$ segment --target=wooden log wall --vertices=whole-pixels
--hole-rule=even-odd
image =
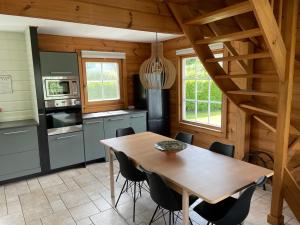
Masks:
[[[87,50],[115,52],[126,52],[126,74],[122,74],[127,77],[127,93],[128,105],[133,105],[133,82],[132,75],[139,73],[139,69],[144,60],[150,57],[150,44],[129,42],[117,41],[106,40],[86,38],[72,37],[63,36],[47,35],[39,34],[39,47],[41,51],[46,51],[69,52],[75,52],[78,50]]]

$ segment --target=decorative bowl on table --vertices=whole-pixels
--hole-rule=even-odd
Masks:
[[[180,141],[174,140],[170,141],[162,141],[155,144],[154,143],[154,147],[158,150],[167,154],[168,155],[174,155],[179,152],[187,148],[187,144]]]

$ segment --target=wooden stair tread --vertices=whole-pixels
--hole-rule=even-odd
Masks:
[[[214,58],[206,59],[206,62],[213,63],[225,61],[243,60],[250,59],[256,59],[265,58],[269,58],[270,56],[269,52],[259,52],[261,53],[246,54],[248,55],[231,56],[226,57]]]
[[[242,108],[247,109],[253,111],[254,111],[267,115],[274,117],[277,117],[278,115],[278,113],[271,110],[263,106],[260,106],[252,102],[248,102],[244,103],[241,103],[238,105]]]
[[[206,24],[220,20],[238,15],[252,11],[252,7],[250,3],[248,1],[244,1],[244,2],[239,3],[211,12],[201,15],[195,17],[191,19],[184,21],[184,24],[189,25],[202,25]]]
[[[263,92],[252,90],[236,90],[232,91],[227,91],[228,94],[235,94],[246,95],[257,96],[268,97],[277,98],[278,96],[278,94],[277,93],[269,92]]]
[[[198,40],[194,43],[197,44],[210,44],[223,42],[227,42],[231,41],[244,39],[252,37],[254,37],[262,35],[262,34],[259,28],[254,28],[256,29],[252,29],[244,31],[237,32],[229,34],[223,35],[218,36],[204,39]]]
[[[217,75],[213,78],[218,79],[234,79],[239,78],[256,79],[276,79],[278,78],[276,74],[272,75],[274,74],[269,75],[271,74],[238,74],[234,75]]]

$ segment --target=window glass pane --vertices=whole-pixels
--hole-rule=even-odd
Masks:
[[[209,84],[209,80],[198,80],[197,83],[197,100],[208,100],[208,94]]]
[[[210,119],[209,123],[213,125],[220,126],[221,124],[221,120],[222,106],[221,104],[211,103],[210,106],[211,111],[210,115]]]
[[[196,83],[195,80],[186,80],[185,83],[185,99],[194,100],[195,100]]]
[[[208,103],[199,103],[198,101],[197,108],[197,122],[204,123],[204,124],[208,124]]]
[[[183,65],[182,70],[183,88],[182,86],[183,94],[182,98],[183,106],[183,114],[182,119],[186,121],[190,121],[198,123],[221,127],[222,96],[222,93],[218,87],[210,77],[204,67],[201,63],[197,57],[189,57],[183,59],[182,63]],[[222,57],[224,54],[218,54],[217,57]]]
[[[195,112],[196,106],[195,102],[187,101],[185,103],[185,119],[191,121],[196,121],[196,114]]]
[[[211,101],[217,101],[221,102],[222,100],[222,93],[221,91],[216,84],[212,81],[211,82]]]
[[[115,62],[86,62],[86,75],[87,83],[88,101],[92,102],[93,101],[116,100],[120,99],[120,95],[119,72],[119,64]]]

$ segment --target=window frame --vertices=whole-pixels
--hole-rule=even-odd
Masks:
[[[195,54],[184,54],[186,55],[182,55],[178,56],[178,69],[179,73],[178,86],[179,90],[178,101],[179,102],[178,106],[179,124],[179,128],[183,129],[188,130],[195,133],[200,132],[209,134],[221,137],[226,137],[227,121],[227,97],[222,92],[222,96],[221,123],[221,127],[215,126],[208,124],[198,122],[188,121],[183,119],[183,108],[184,104],[183,99],[183,59],[185,58],[196,57],[198,56]],[[223,49],[219,49],[221,50],[217,50],[213,51],[214,54],[218,54],[223,53],[224,57],[228,53]],[[223,68],[227,74],[228,68],[228,62],[224,62],[223,64]],[[213,78],[212,81],[214,81]]]
[[[123,69],[124,61],[121,59],[114,59],[108,58],[110,59],[98,58],[83,58],[79,57],[81,74],[81,95],[83,110],[84,113],[98,112],[102,111],[113,110],[121,109],[125,107],[125,101],[126,99],[124,98],[125,94],[124,92],[125,88],[124,73],[124,67]],[[88,96],[86,70],[86,63],[88,62],[103,62],[118,63],[119,71],[119,87],[120,99],[114,100],[89,101],[88,100]]]

